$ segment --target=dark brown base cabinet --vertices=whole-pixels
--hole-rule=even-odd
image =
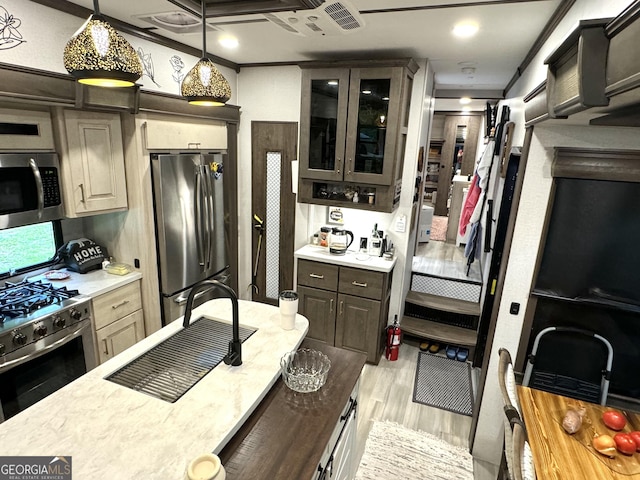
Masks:
[[[310,320],[307,337],[329,345],[367,354],[367,362],[378,364],[384,345],[384,336],[388,315],[392,271],[387,273],[334,265],[304,260],[298,260],[298,276],[299,312]]]

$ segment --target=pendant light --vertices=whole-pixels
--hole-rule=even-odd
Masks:
[[[208,57],[206,51],[206,19],[205,14],[206,4],[206,0],[201,0],[202,4],[202,57],[191,70],[187,73],[182,82],[181,89],[181,95],[188,100],[190,104],[204,106],[222,106],[231,98],[231,89],[229,83]]]
[[[98,0],[94,0],[94,12],[69,41],[65,47],[63,57],[65,69],[80,82],[84,84],[109,87],[132,87],[142,74],[142,67],[139,57],[133,48],[106,20],[100,13],[99,9]]]

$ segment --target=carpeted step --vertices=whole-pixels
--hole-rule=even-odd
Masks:
[[[448,278],[424,273],[412,272],[411,291],[428,294],[436,296],[451,298],[469,302],[479,302],[482,289],[482,283],[475,280]]]

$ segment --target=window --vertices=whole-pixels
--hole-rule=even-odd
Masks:
[[[58,245],[58,240],[61,236],[59,222],[47,222],[43,223],[0,230],[0,275],[16,271],[23,271],[38,268],[49,262],[55,255]]]

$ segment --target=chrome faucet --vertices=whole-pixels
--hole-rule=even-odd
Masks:
[[[216,280],[204,280],[195,284],[192,288],[187,299],[186,305],[186,309],[183,322],[183,328],[189,327],[194,297],[205,286],[210,285],[226,292],[226,296],[232,301],[232,339],[229,343],[229,349],[227,354],[223,360],[225,364],[233,366],[239,366],[242,364],[241,343],[239,332],[239,312],[237,295],[229,286]]]

